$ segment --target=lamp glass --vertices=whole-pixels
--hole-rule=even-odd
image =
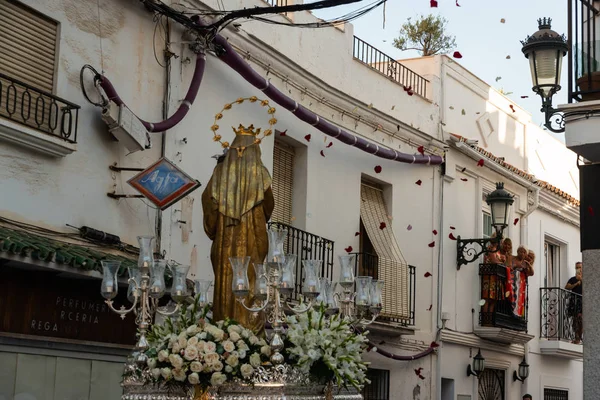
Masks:
[[[483,372],[485,367],[485,360],[481,354],[480,350],[473,360],[473,370],[475,374],[479,374]]]
[[[529,373],[529,366],[524,359],[519,365],[518,372],[519,370],[519,376],[521,379],[525,379],[528,377]]]
[[[541,95],[545,98],[549,98],[552,90],[556,91],[558,84],[559,86],[561,72],[563,55],[560,50],[552,49],[540,49],[532,52],[529,57],[533,86],[538,87]]]
[[[492,224],[494,226],[507,226],[508,212],[509,204],[503,201],[498,201],[491,204]]]

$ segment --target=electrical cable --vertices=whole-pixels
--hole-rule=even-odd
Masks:
[[[90,99],[85,89],[83,76],[86,69],[92,71],[94,74],[94,86],[97,86],[100,81],[100,76],[101,76],[95,68],[88,64],[85,64],[80,71],[80,85],[85,99],[91,104],[98,107],[104,107],[108,102],[100,93],[100,95],[103,100],[102,102],[95,102]]]

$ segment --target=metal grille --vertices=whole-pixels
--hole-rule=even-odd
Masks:
[[[556,389],[544,388],[544,400],[568,400],[568,391],[564,390]]]
[[[576,101],[584,101],[600,99],[600,89],[594,89],[592,85],[597,84],[598,77],[593,76],[600,70],[600,60],[597,59],[600,54],[600,44],[597,39],[596,33],[597,29],[596,22],[597,17],[600,13],[600,10],[594,6],[595,1],[585,0],[568,0],[568,42],[569,50],[568,54],[569,70],[568,84],[569,88],[569,102]]]
[[[528,283],[525,290],[525,307],[523,316],[518,316],[513,313],[513,306],[505,294],[507,279],[506,266],[499,264],[480,264],[479,269],[479,273],[481,281],[481,291],[482,299],[486,300],[486,304],[481,307],[480,316],[480,326],[486,326],[501,327],[519,331],[527,331],[528,301]],[[494,306],[490,307],[493,302]]]
[[[552,340],[564,340],[571,341],[576,339],[576,333],[578,325],[581,321],[579,317],[582,307],[582,296],[565,289],[556,287],[552,288],[540,288],[541,323],[540,332],[540,337]]]
[[[273,166],[272,189],[275,203],[271,219],[273,222],[277,222],[285,224],[290,224],[292,220],[293,188],[294,164],[294,149],[278,141],[275,141],[273,156]]]
[[[354,35],[353,50],[353,57],[357,60],[361,62],[380,73],[386,76],[391,80],[405,87],[410,87],[414,93],[425,98],[427,95],[427,86],[429,81],[392,58]]]
[[[504,400],[505,388],[505,371],[494,369],[487,368],[478,376],[478,388],[479,400]]]
[[[367,377],[371,382],[370,384],[366,384],[363,389],[362,394],[364,400],[389,400],[389,378],[390,374],[389,370],[372,369],[368,369],[367,373]]]
[[[293,0],[263,0],[271,6],[275,7],[276,6],[285,6],[293,4],[292,1]]]

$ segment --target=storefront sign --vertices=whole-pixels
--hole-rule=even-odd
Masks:
[[[136,329],[133,315],[129,315],[123,320],[109,309],[100,294],[100,280],[64,278],[58,277],[56,272],[28,271],[3,266],[0,284],[0,332],[33,335],[38,336],[118,344],[134,344]],[[116,305],[130,306],[126,299],[126,287],[121,287],[121,291],[115,300]]]

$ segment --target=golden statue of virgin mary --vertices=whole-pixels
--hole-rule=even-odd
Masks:
[[[268,251],[267,224],[274,207],[274,201],[271,189],[271,177],[261,160],[260,140],[255,137],[261,132],[251,125],[247,128],[241,125],[237,129],[233,128],[236,136],[225,156],[219,160],[202,196],[205,232],[213,242],[211,250],[211,260],[215,277],[213,308],[214,320],[220,320],[228,317],[257,332],[264,326],[261,318],[251,318],[249,313],[242,305],[235,301],[232,291],[232,268],[228,258],[250,256],[251,260],[248,270],[248,277],[252,289],[255,278],[253,263],[263,263]],[[245,304],[252,305],[252,292],[250,301]]]

